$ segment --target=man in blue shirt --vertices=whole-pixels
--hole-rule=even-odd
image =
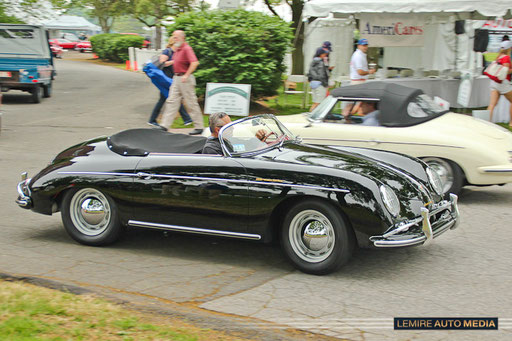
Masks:
[[[379,120],[380,111],[378,110],[376,102],[361,102],[361,106],[360,107],[362,111],[363,116],[361,124],[367,126],[378,126],[380,125]]]

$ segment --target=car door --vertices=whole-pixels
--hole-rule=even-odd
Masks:
[[[224,231],[243,232],[247,231],[247,218],[249,206],[248,197],[248,188],[245,169],[235,160],[218,155],[184,154],[151,154],[142,159],[136,169],[137,177],[134,184],[134,203],[133,220],[149,224],[156,228],[163,224],[182,227]]]

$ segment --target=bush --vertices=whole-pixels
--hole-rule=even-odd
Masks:
[[[105,33],[92,36],[90,39],[93,51],[100,58],[104,60],[109,60],[117,62],[123,62],[129,59],[128,52],[128,47],[134,47],[141,48],[144,40],[143,37],[135,35],[129,35]]]
[[[185,13],[179,16],[174,24],[168,27],[169,33],[179,29],[185,31],[187,41],[192,47],[200,63],[198,69],[194,74],[196,78],[198,95],[204,94],[207,82],[251,84],[251,93],[253,98],[275,95],[281,83],[281,74],[286,70],[283,62],[285,54],[290,49],[293,35],[289,24],[274,16],[269,16],[262,13],[242,10],[233,11],[213,11],[191,12]]]

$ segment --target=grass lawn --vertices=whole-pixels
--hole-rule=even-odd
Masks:
[[[125,341],[134,340],[178,340],[182,341],[203,340],[243,340],[238,337],[234,337],[221,332],[199,328],[178,319],[159,315],[150,315],[128,310],[124,307],[90,295],[76,295],[36,286],[22,282],[0,281],[0,340],[121,340]]]

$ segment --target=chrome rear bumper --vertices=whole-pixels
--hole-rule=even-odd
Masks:
[[[421,208],[421,217],[398,224],[395,228],[380,236],[374,236],[370,237],[370,241],[377,247],[403,247],[430,243],[436,237],[450,229],[456,228],[459,223],[459,212],[457,203],[458,197],[454,194],[450,194],[450,201],[446,200],[442,201],[433,207],[431,211],[426,208]],[[413,232],[409,232],[410,228],[421,226],[421,231]],[[433,224],[430,218],[439,214],[441,214]]]

